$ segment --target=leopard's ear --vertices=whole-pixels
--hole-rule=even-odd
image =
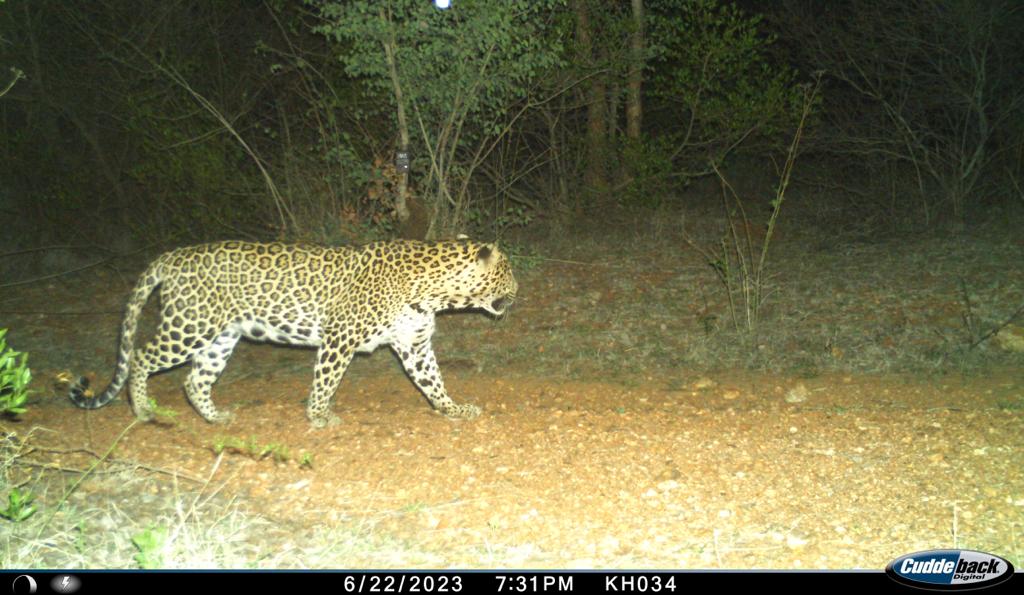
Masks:
[[[482,261],[486,263],[491,259],[493,252],[493,246],[489,244],[485,244],[480,247],[477,254],[477,260]]]

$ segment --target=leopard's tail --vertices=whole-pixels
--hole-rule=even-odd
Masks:
[[[73,383],[69,392],[70,399],[76,406],[87,409],[96,409],[106,405],[115,398],[122,389],[129,376],[136,332],[140,315],[151,293],[163,281],[164,258],[159,258],[149,266],[139,279],[128,302],[125,316],[121,327],[120,344],[115,372],[111,381],[105,390],[96,397],[90,397],[86,391],[89,385],[89,380],[83,376]]]

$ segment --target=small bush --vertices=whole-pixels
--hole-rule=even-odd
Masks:
[[[19,522],[24,521],[31,517],[37,510],[36,506],[32,503],[36,497],[31,491],[23,492],[17,488],[13,488],[8,494],[8,502],[6,507],[0,510],[0,517],[12,522]]]
[[[28,386],[31,380],[31,372],[27,364],[28,355],[8,348],[5,338],[8,329],[0,329],[0,414],[7,416],[15,416],[25,412],[25,405],[28,395]]]

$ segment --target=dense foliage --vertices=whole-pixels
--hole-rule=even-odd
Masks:
[[[808,126],[804,151],[832,164],[837,178],[906,185],[898,200],[860,201],[856,207],[923,214],[926,223],[967,219],[978,207],[1020,196],[1023,81],[1016,75],[1023,13],[1008,2],[993,2],[976,11],[964,0],[917,0],[905,4],[868,0],[820,5],[799,0],[765,5],[719,0],[653,0],[611,3],[594,0],[457,0],[445,11],[424,0],[166,2],[154,0],[8,0],[0,9],[0,210],[8,230],[0,250],[24,249],[55,241],[126,251],[137,247],[218,237],[280,237],[335,242],[395,234],[395,149],[407,143],[412,159],[408,187],[401,191],[421,212],[428,235],[474,232],[492,235],[542,219],[565,221],[616,205],[659,205],[682,201],[687,184],[736,159],[778,158],[793,133],[803,86],[823,70],[822,100]]]

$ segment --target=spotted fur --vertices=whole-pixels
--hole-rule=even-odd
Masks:
[[[240,338],[317,347],[313,387],[307,403],[307,417],[315,428],[336,422],[329,405],[355,352],[369,352],[388,343],[398,356],[410,378],[436,410],[451,418],[473,418],[481,412],[477,406],[456,404],[446,392],[431,343],[437,311],[475,307],[500,317],[516,298],[517,286],[507,257],[495,245],[462,240],[430,243],[399,240],[354,247],[329,247],[231,241],[182,248],[161,255],[142,274],[131,295],[122,327],[116,371],[109,386],[95,398],[86,397],[84,377],[72,388],[70,398],[77,406],[92,409],[108,404],[128,382],[132,409],[138,418],[149,421],[154,415],[146,392],[147,376],[191,360],[192,368],[185,383],[186,396],[201,416],[211,423],[227,422],[231,415],[217,410],[209,393]],[[138,320],[147,298],[159,285],[161,308],[157,336],[140,349],[133,348]]]

